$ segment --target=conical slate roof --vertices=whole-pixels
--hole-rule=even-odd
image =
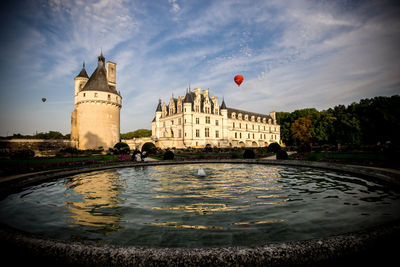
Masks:
[[[186,94],[183,102],[186,103],[193,103],[194,101],[194,99],[195,97],[193,92],[188,91]]]
[[[83,63],[83,66],[81,72],[75,77],[78,77],[89,78],[85,69],[85,63]]]
[[[159,101],[156,111],[157,112],[158,111],[162,111],[161,100],[160,98]]]
[[[224,99],[223,99],[220,109],[227,109],[226,105],[224,101]]]
[[[102,91],[114,93],[116,92],[109,88],[108,84],[104,62],[105,60],[102,54],[98,57],[98,65],[96,69],[91,76],[86,84],[82,90],[83,91]]]

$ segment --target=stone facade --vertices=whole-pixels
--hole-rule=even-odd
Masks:
[[[219,106],[217,96],[209,97],[209,91],[196,88],[193,92],[188,90],[185,96],[176,98],[172,97],[167,105],[159,101],[152,124],[152,137],[157,147],[164,148],[186,148],[190,147],[195,148],[202,148],[207,146],[218,147],[262,147],[267,146],[271,143],[280,141],[280,126],[277,124],[275,112],[271,111],[268,115],[245,111],[226,107],[224,99]]]
[[[77,149],[97,149],[101,147],[107,149],[114,146],[120,139],[120,110],[122,106],[122,98],[120,94],[116,89],[116,63],[108,61],[105,69],[105,59],[102,54],[98,58],[98,66],[89,79],[84,64],[81,71],[75,79],[74,110],[71,115],[71,140]]]

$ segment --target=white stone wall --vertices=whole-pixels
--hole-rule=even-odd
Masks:
[[[112,102],[105,102],[102,100],[97,101],[93,99],[91,100],[79,102],[76,106],[76,113],[77,121],[76,125],[77,131],[77,135],[78,149],[96,149],[100,147],[107,149],[114,146],[120,139],[120,106]]]
[[[187,147],[200,148],[210,145],[213,147],[263,147],[275,142],[280,142],[280,126],[276,124],[275,111],[270,113],[272,119],[268,120],[257,117],[249,117],[240,113],[236,114],[232,113],[233,117],[228,117],[228,111],[223,109],[221,111],[219,105],[214,106],[219,111],[218,114],[199,112],[197,110],[201,111],[201,106],[199,109],[195,107],[199,102],[199,98],[200,94],[208,98],[208,90],[201,91],[198,87],[193,91],[196,95],[194,102],[194,112],[190,103],[184,103],[181,112],[170,115],[166,115],[167,105],[163,103],[162,111],[156,112],[155,120],[152,124],[152,138],[158,141],[157,146],[163,148],[185,148]],[[168,108],[173,112],[178,112],[180,108],[175,106],[175,104],[172,97]],[[212,102],[217,103],[217,99],[214,95]],[[184,97],[179,97],[178,102],[183,101]],[[210,107],[209,103],[205,103],[205,107]],[[204,108],[203,110],[207,112],[212,112]]]
[[[97,149],[102,146],[105,150],[115,145],[120,139],[120,110],[122,106],[122,100],[121,95],[117,92],[92,91],[82,90],[88,79],[81,77],[75,77],[74,111],[71,114],[71,139],[78,149]],[[107,72],[108,85],[116,89],[116,64],[112,62],[107,62],[107,68],[113,71]]]

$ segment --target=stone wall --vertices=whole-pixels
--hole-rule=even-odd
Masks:
[[[63,139],[57,140],[30,139],[12,139],[8,140],[0,140],[0,155],[6,155],[19,150],[32,150],[35,152],[35,156],[53,156],[61,149],[73,146],[72,145],[72,141]]]

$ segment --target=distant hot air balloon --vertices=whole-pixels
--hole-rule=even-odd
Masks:
[[[46,100],[46,98],[42,98],[42,102],[45,102]]]
[[[239,85],[243,82],[243,78],[244,79],[242,75],[236,75],[234,78],[235,83],[239,86],[241,86]]]

